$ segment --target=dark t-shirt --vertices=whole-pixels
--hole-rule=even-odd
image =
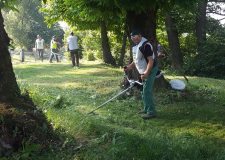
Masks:
[[[143,55],[147,63],[148,61],[148,59],[146,59],[150,56],[152,56],[152,58],[154,54],[150,45],[146,43],[149,43],[147,42],[148,41],[144,42],[140,48],[139,48]],[[153,67],[156,66],[156,59],[154,58],[154,62]]]

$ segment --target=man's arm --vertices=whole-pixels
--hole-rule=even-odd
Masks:
[[[142,81],[143,80],[146,79],[149,75],[153,67],[154,62],[153,55],[154,57],[154,53],[152,49],[152,46],[148,44],[146,44],[142,53],[143,53],[145,58],[146,58],[147,64],[146,70],[144,72],[141,76]]]
[[[141,74],[141,79],[144,80],[148,77],[152,69],[154,61],[152,57],[153,56],[149,56],[148,58],[147,56],[148,63],[146,69],[142,75]]]
[[[127,65],[126,69],[129,70],[133,69],[135,66],[134,62],[130,63],[129,65]]]

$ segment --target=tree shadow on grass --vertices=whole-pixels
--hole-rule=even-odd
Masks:
[[[58,148],[46,156],[53,158],[57,160],[62,158],[70,160],[77,158],[88,160],[102,159],[107,160],[117,160],[119,159],[124,160],[131,159],[150,160],[173,159],[196,159],[200,160],[211,159],[221,159],[225,158],[224,153],[225,141],[222,139],[218,139],[210,136],[204,137],[196,136],[190,133],[184,133],[177,135],[172,135],[165,130],[161,129],[153,128],[146,129],[145,131],[135,130],[131,128],[124,128],[120,126],[111,126],[101,122],[91,119],[94,121],[89,122],[87,126],[90,134],[88,140],[82,145],[78,145],[77,141],[72,138],[64,146]],[[67,138],[73,136],[71,135],[66,135]]]

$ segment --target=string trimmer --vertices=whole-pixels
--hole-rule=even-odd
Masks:
[[[128,79],[128,77],[129,76],[125,75],[130,85],[129,87],[124,90],[121,91],[116,95],[100,105],[96,108],[87,114],[90,114],[95,113],[93,112],[101,108],[108,103],[118,97],[123,94],[127,91],[135,86],[135,84],[142,85],[144,84],[138,81]]]

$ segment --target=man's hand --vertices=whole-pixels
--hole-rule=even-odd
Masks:
[[[143,82],[146,78],[147,80],[147,78],[149,74],[145,72],[143,72],[145,73],[141,75],[141,79]]]
[[[125,66],[123,67],[125,72],[131,70],[131,68],[128,64],[128,66]]]

